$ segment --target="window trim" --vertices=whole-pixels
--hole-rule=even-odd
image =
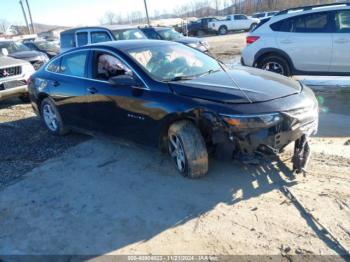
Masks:
[[[55,61],[62,58],[64,56],[70,54],[79,52],[86,51],[90,54],[88,54],[88,58],[91,57],[91,50],[92,51],[100,51],[110,53],[110,54],[115,56],[119,59],[131,69],[131,70],[138,78],[143,84],[145,86],[141,87],[136,87],[134,88],[145,90],[152,90],[147,84],[141,77],[127,61],[117,54],[109,50],[102,48],[90,48],[88,49],[83,49],[71,51],[67,51],[66,53],[61,54],[48,63],[44,68],[44,70],[48,73],[54,74],[62,76],[70,77],[98,82],[109,83],[109,81],[99,80],[87,77],[87,76],[83,77],[68,75],[60,73],[52,72],[47,70],[48,66],[52,64]],[[60,66],[62,64],[61,63],[62,59],[60,62]],[[88,69],[86,72],[90,69],[88,67]]]
[[[269,25],[270,29],[274,32],[283,33],[305,34],[321,34],[334,33],[335,31],[334,11],[319,11],[317,12],[312,12],[304,14],[300,14],[282,19],[273,23]],[[282,24],[286,22],[289,20],[294,20],[298,18],[311,15],[315,15],[316,14],[327,14],[328,24],[328,26],[327,31],[321,32],[311,32],[313,31],[307,32],[298,32],[286,31],[282,31],[281,28],[284,25]],[[277,24],[279,24],[277,31],[273,29],[273,26]]]

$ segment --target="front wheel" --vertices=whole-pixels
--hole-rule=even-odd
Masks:
[[[193,125],[190,121],[179,121],[170,126],[168,133],[168,143],[169,153],[174,162],[177,169],[182,175],[191,178],[198,178],[202,177],[206,175],[208,171],[208,155],[205,143],[203,138],[200,132],[197,127]]]
[[[290,66],[289,65],[286,59],[283,58],[279,56],[272,55],[264,58],[258,63],[258,68],[260,68],[264,70],[269,71],[280,74],[286,76],[290,76],[291,74]]]
[[[45,125],[52,134],[57,135],[63,135],[69,132],[68,131],[68,130],[64,125],[60,114],[52,100],[48,98],[46,98],[42,101],[41,106],[41,116],[43,121]]]

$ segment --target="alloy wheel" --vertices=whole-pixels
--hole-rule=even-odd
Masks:
[[[276,62],[267,62],[267,63],[263,65],[262,69],[264,70],[273,72],[284,75],[284,69],[282,65]]]
[[[46,124],[49,129],[54,132],[57,131],[58,127],[58,122],[57,117],[55,112],[49,104],[45,104],[43,108],[43,117]]]
[[[169,138],[169,151],[170,155],[174,161],[177,168],[181,173],[184,173],[186,168],[186,160],[185,153],[183,147],[182,142],[179,137],[175,135],[171,135]]]

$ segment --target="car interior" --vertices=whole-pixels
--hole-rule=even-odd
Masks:
[[[93,69],[93,78],[95,79],[108,81],[111,77],[114,77],[120,75],[124,75],[128,73],[128,72],[131,73],[131,70],[126,67],[118,58],[107,53],[101,52],[95,52],[94,56]]]

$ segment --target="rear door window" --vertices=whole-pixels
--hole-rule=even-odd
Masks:
[[[60,37],[61,48],[74,48],[75,46],[75,44],[74,33],[62,33]]]
[[[315,13],[297,16],[287,19],[281,21],[273,24],[270,26],[272,30],[277,31],[285,32],[304,33],[324,33],[331,32],[330,14],[327,12],[322,12],[320,13]]]
[[[91,34],[91,43],[97,43],[110,41],[112,40],[110,36],[107,32],[103,31],[97,31],[89,33]]]
[[[336,23],[336,33],[350,33],[350,10],[343,10],[336,13],[335,21]]]
[[[83,46],[88,44],[88,33],[86,32],[79,32],[75,35],[77,35],[77,45],[78,47]]]
[[[62,57],[60,71],[60,73],[67,75],[79,77],[84,77],[85,75],[85,69],[88,55],[88,51],[80,51],[82,52],[71,53],[73,54],[68,54]]]

